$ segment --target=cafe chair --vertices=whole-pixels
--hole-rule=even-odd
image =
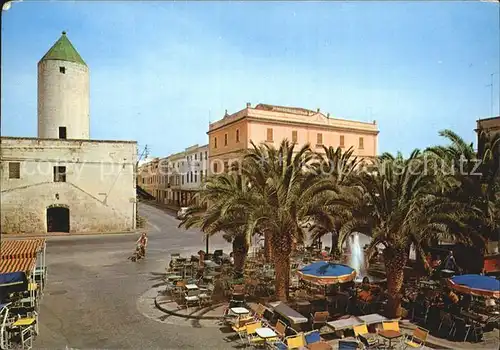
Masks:
[[[395,331],[400,332],[399,322],[396,320],[392,321],[386,321],[382,322],[383,330],[391,330]]]
[[[413,331],[412,335],[406,338],[405,341],[405,350],[409,347],[414,348],[423,348],[425,345],[429,332],[429,331],[423,328],[417,326]]]
[[[338,349],[341,350],[351,350],[358,349],[358,344],[355,342],[350,341],[340,340],[338,344]]]
[[[472,324],[467,322],[464,317],[453,316],[454,320],[454,323],[453,338],[456,338],[457,332],[457,330],[459,330],[459,334],[465,334],[465,336],[463,340],[463,342],[465,342],[470,331],[472,327]]]
[[[275,333],[277,333],[280,338],[285,338],[286,334],[287,325],[280,320],[278,320],[274,328]]]
[[[327,323],[329,316],[329,312],[327,311],[323,311],[319,312],[315,312],[314,315],[311,315],[311,325],[312,329],[317,329],[323,327]]]
[[[246,335],[248,344],[255,346],[262,345],[266,344],[265,343],[265,339],[264,339],[260,337],[255,333],[258,328],[262,328],[262,323],[259,321],[256,322],[254,322],[246,324]]]
[[[379,344],[379,340],[377,338],[369,336],[369,332],[366,324],[363,324],[359,325],[353,326],[353,329],[355,337],[367,348],[371,348],[370,349]]]
[[[298,334],[285,338],[286,344],[288,349],[300,349],[305,347],[307,345],[306,344],[303,332]]]
[[[438,329],[438,333],[440,332],[443,326],[447,327],[447,334],[448,338],[451,335],[454,330],[455,324],[454,325],[454,320],[451,314],[445,311],[441,310],[440,309],[440,314],[441,320]]]
[[[470,320],[471,327],[468,330],[465,336],[464,342],[467,339],[469,335],[470,334],[474,335],[474,339],[477,343],[478,342],[482,339],[483,333],[483,329],[482,325],[477,322],[473,320]]]

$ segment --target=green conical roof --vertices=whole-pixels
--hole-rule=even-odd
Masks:
[[[43,57],[40,61],[49,60],[60,60],[78,63],[82,64],[86,66],[86,64],[74,47],[66,36],[66,32],[63,31],[61,36],[59,39]]]

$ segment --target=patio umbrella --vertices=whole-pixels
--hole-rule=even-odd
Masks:
[[[350,267],[346,265],[325,261],[319,261],[306,266],[299,270],[298,273],[299,277],[304,280],[312,283],[326,286],[332,284],[343,283],[351,281],[356,277],[356,271]]]
[[[487,276],[471,274],[456,276],[448,280],[448,285],[459,292],[466,294],[489,297],[500,298],[500,281],[495,278]]]

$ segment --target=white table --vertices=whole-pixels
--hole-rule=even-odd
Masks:
[[[245,308],[241,307],[236,307],[229,309],[235,314],[240,315],[244,314],[248,314],[250,311]]]
[[[194,290],[199,289],[197,285],[193,284],[188,284],[184,287],[188,290]]]
[[[334,321],[327,322],[327,325],[332,328],[336,331],[352,328],[353,326],[358,325],[364,323],[358,317],[352,316],[351,317]]]
[[[379,323],[381,323],[388,320],[389,319],[379,314],[367,314],[369,315],[359,316],[357,318],[362,321],[368,325]]]
[[[272,338],[277,337],[277,335],[271,328],[267,328],[257,328],[255,331],[258,336],[264,339]]]

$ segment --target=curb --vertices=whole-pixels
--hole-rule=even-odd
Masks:
[[[91,236],[114,235],[126,235],[135,234],[140,232],[145,229],[137,229],[130,231],[109,232],[105,232],[71,233],[49,234],[40,234],[36,235],[28,234],[8,234],[2,233],[1,235],[2,239],[10,239],[17,240],[15,239],[36,238],[51,238],[85,236]]]
[[[223,316],[224,315],[216,316],[207,316],[189,315],[177,313],[177,312],[166,309],[159,305],[158,300],[157,302],[157,297],[155,297],[154,300],[155,305],[159,310],[168,314],[174,316],[187,319],[206,320],[220,320]]]

